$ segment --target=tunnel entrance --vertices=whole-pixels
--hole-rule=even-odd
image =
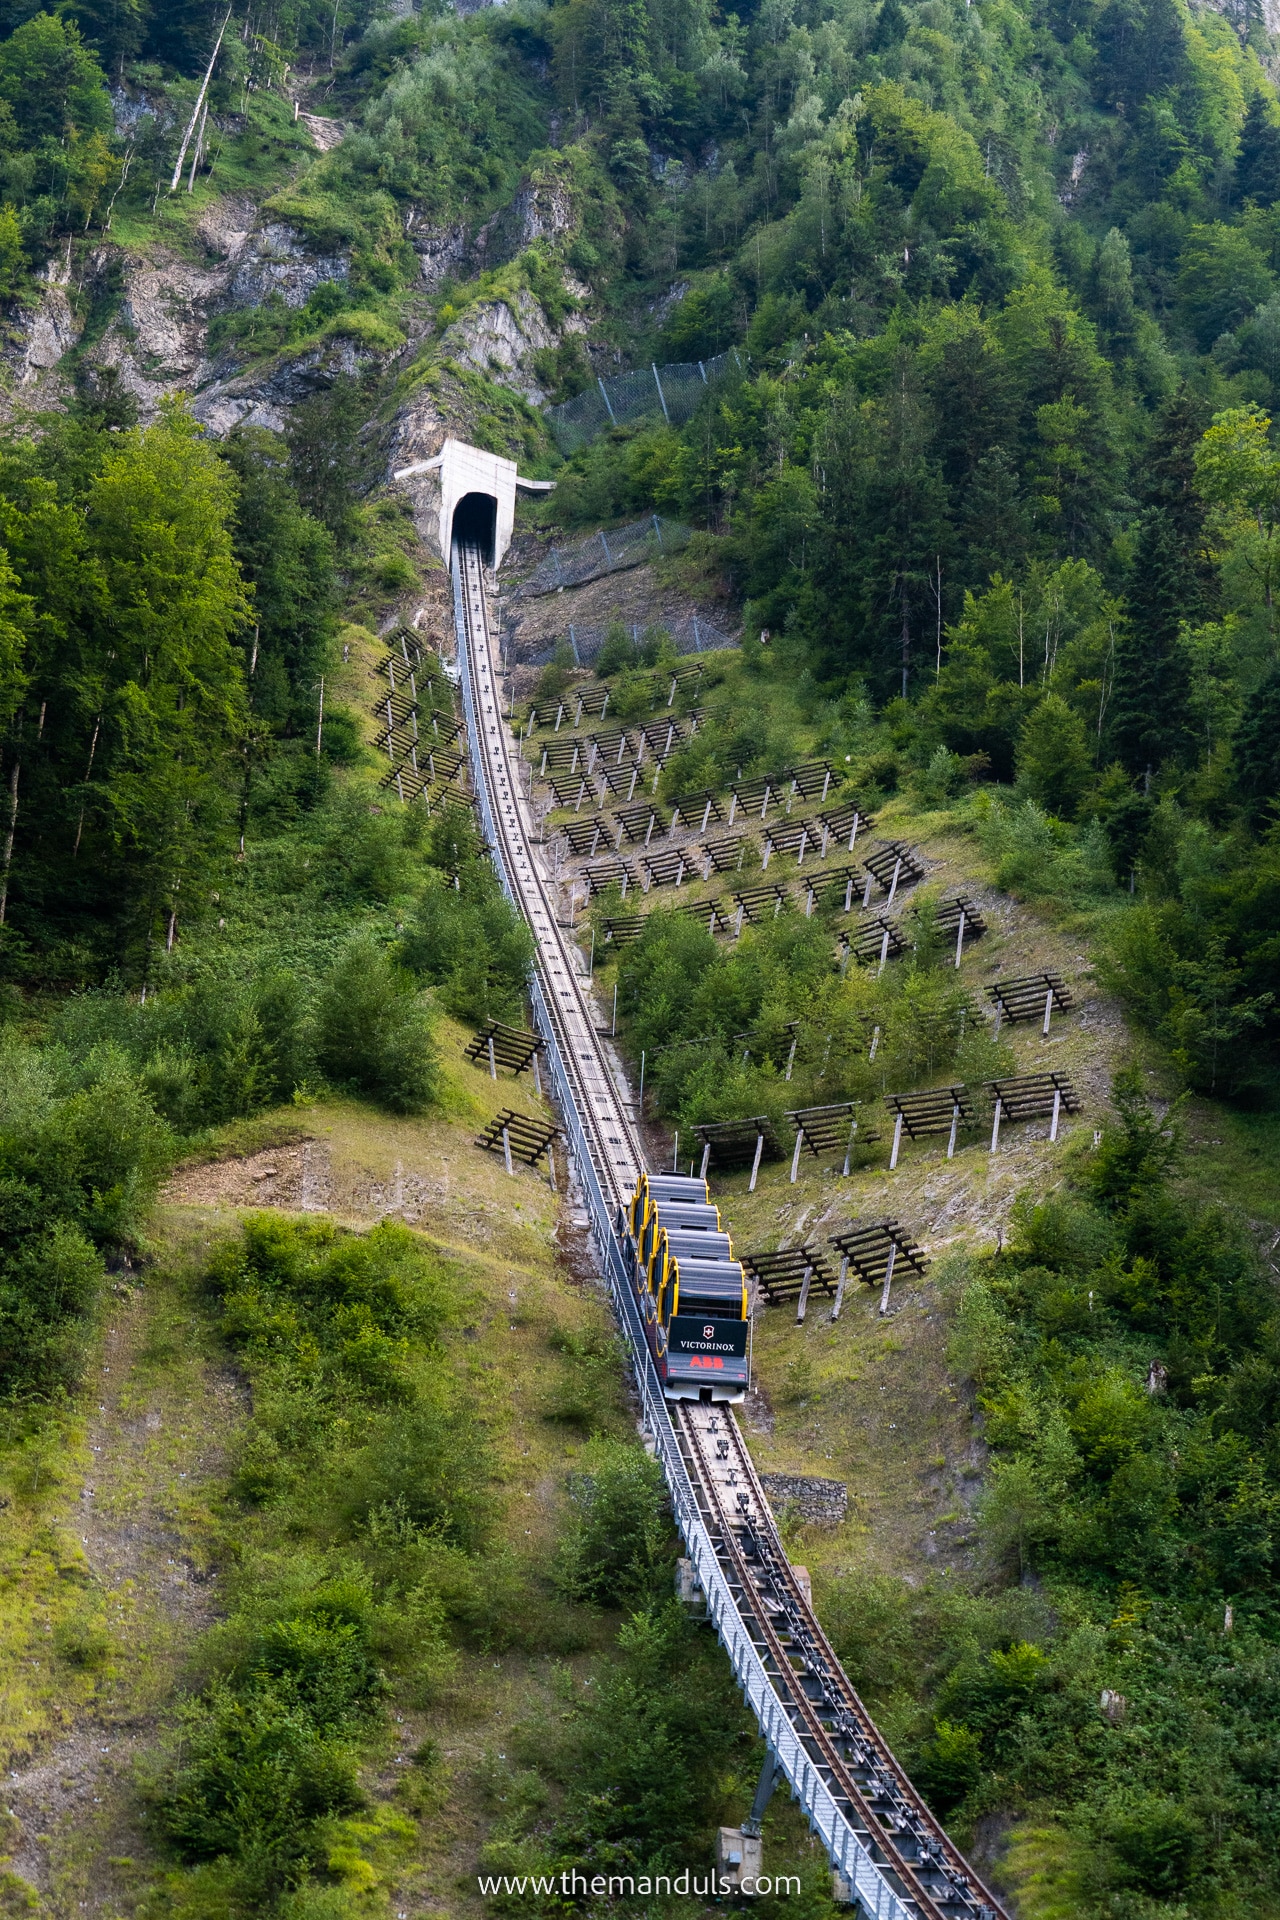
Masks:
[[[493,566],[497,512],[497,501],[492,495],[473,491],[465,494],[458,502],[453,515],[452,537],[455,542],[477,546],[486,565]]]

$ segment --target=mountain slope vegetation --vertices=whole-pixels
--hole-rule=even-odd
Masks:
[[[1244,1159],[1274,1164],[1280,1033],[1280,443],[1280,43],[1250,0],[758,0],[528,0],[466,12],[369,0],[64,0],[0,5],[0,1374],[5,1416],[7,1635],[23,1671],[4,1732],[11,1768],[36,1768],[60,1725],[146,1720],[117,1833],[7,1872],[3,1899],[63,1911],[317,1919],[475,1905],[473,1871],[703,1861],[716,1822],[743,1814],[759,1757],[714,1650],[670,1602],[672,1540],[655,1478],[629,1434],[619,1359],[595,1308],[553,1264],[545,1196],[459,1213],[448,1158],[489,1095],[444,1056],[461,1023],[520,1017],[530,953],[465,809],[399,804],[368,682],[393,632],[417,632],[438,705],[449,605],[426,510],[391,477],[454,431],[557,483],[521,520],[522,547],[658,513],[694,529],[662,580],[743,635],[708,671],[701,724],[662,770],[663,802],[825,756],[850,797],[1082,947],[1130,1023],[1110,1111],[990,1234],[961,1233],[924,1300],[981,1480],[970,1545],[943,1569],[811,1538],[820,1607],[842,1654],[936,1806],[1024,1916],[1220,1920],[1277,1912],[1274,1698],[1280,1469],[1274,1193]],[[785,913],[732,948],[661,912],[625,952],[592,949],[658,1129],[794,1106],[778,1037],[821,1012],[826,1048],[796,1054],[804,1097],[875,1101],[884,1083],[991,1076],[1010,1058],[969,1012],[925,892],[894,972],[841,971],[830,913]],[[210,1371],[248,1384],[194,1511],[165,1480],[175,1549],[226,1583],[149,1693],[123,1656],[127,1599],[74,1545],[100,1343],[138,1273]],[[808,1328],[792,1360],[760,1343],[787,1444],[816,1468],[877,1405],[862,1362]],[[730,357],[684,425],[654,414],[562,455],[548,411],[621,372]],[[357,1126],[383,1174],[320,1221],[310,1187],[259,1211],[217,1197]],[[645,710],[663,637],[614,632],[599,663],[617,713]],[[777,1804],[768,1845],[803,1868],[805,1911],[829,1911],[821,1862]],[[433,1152],[432,1216],[373,1226]],[[189,1207],[166,1175],[210,1160],[243,1176]],[[499,1408],[480,1332],[519,1374],[518,1406]],[[554,698],[578,677],[563,650],[520,694]]]

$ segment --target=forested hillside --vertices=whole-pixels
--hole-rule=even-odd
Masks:
[[[450,602],[428,496],[395,479],[456,434],[556,486],[521,512],[505,593],[550,544],[660,515],[684,543],[638,580],[596,663],[617,716],[646,715],[674,654],[657,598],[741,635],[699,681],[699,716],[654,785],[664,805],[824,757],[841,797],[1016,908],[1045,941],[1070,941],[1123,1018],[1113,1100],[1015,1206],[955,1238],[927,1308],[981,1482],[970,1547],[933,1567],[850,1528],[823,1557],[817,1596],[841,1654],[939,1811],[1027,1920],[1233,1920],[1276,1908],[1280,1322],[1275,1301],[1280,1071],[1280,102],[1280,36],[1255,0],[758,0],[526,0],[473,10],[398,0],[4,0],[0,26],[0,1390],[3,1405],[5,1746],[16,1794],[0,1903],[55,1914],[337,1917],[476,1908],[474,1868],[704,1861],[717,1821],[744,1813],[759,1757],[711,1645],[670,1602],[672,1544],[600,1313],[557,1255],[547,1189],[466,1188],[489,1087],[454,1057],[468,1027],[522,1016],[531,951],[456,787],[404,804],[387,770],[395,719],[372,703],[393,636],[449,728]],[[623,953],[605,945],[616,892],[580,922],[662,1148],[696,1123],[783,1112],[801,1096],[873,1104],[887,1083],[978,1082],[1012,1058],[970,1010],[926,887],[893,971],[842,966],[834,910],[787,911],[734,945],[659,911]],[[563,452],[553,411],[626,371],[716,363],[692,418],[670,419],[660,379],[647,415]],[[762,1381],[804,1466],[847,1444],[851,1405],[763,1347]],[[153,1561],[116,1565],[80,1526],[99,1469],[121,1516],[144,1488]],[[564,636],[518,675],[517,719],[588,684]],[[804,1868],[806,1913],[831,1911],[821,1864],[778,1803],[767,1844]],[[171,1559],[216,1583],[188,1613],[134,1611]],[[151,1393],[180,1440],[103,1464]],[[84,1754],[123,1727],[135,1744],[102,1797]],[[508,1406],[470,1342],[481,1328],[520,1385]],[[89,1391],[127,1350],[130,1385],[118,1402]]]

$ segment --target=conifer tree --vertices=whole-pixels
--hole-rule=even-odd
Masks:
[[[1147,487],[1127,589],[1128,620],[1117,640],[1114,681],[1110,705],[1110,729],[1113,748],[1129,772],[1146,777],[1168,759],[1178,759],[1191,743],[1186,714],[1190,672],[1180,640],[1180,625],[1204,620],[1212,605],[1214,572],[1206,550],[1205,509],[1195,487],[1194,452],[1201,424],[1199,406],[1184,387],[1167,406],[1149,454]]]
[[[1266,815],[1269,805],[1280,798],[1280,666],[1273,667],[1258,689],[1242,717],[1235,736],[1235,771],[1237,787],[1246,808],[1254,819],[1260,820]]]
[[[1190,678],[1179,632],[1183,609],[1181,553],[1170,515],[1158,508],[1148,508],[1140,524],[1128,590],[1128,619],[1124,633],[1117,636],[1114,680],[1110,709],[1110,729],[1114,750],[1128,771],[1148,778],[1165,760],[1179,758],[1190,741],[1185,715]]]
[[[1272,206],[1280,196],[1280,126],[1268,101],[1260,91],[1251,100],[1241,132],[1235,167],[1235,184],[1240,200],[1252,200],[1261,206]]]
[[[1179,590],[1183,600],[1183,619],[1201,622],[1211,615],[1218,593],[1217,573],[1208,543],[1206,507],[1196,483],[1195,450],[1208,423],[1204,407],[1184,385],[1167,405],[1147,454],[1144,506],[1165,513],[1181,548]]]
[[[883,0],[871,43],[873,51],[884,51],[895,47],[905,39],[909,26],[908,20],[899,0]]]

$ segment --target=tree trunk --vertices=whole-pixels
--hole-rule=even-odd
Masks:
[[[19,757],[15,757],[9,780],[9,820],[0,875],[0,925],[4,924],[6,919],[9,882],[15,838],[21,761]]]

